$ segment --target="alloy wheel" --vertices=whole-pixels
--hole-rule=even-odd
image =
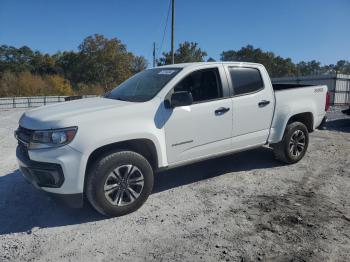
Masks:
[[[292,135],[289,144],[289,148],[290,152],[293,157],[299,157],[303,152],[305,148],[306,142],[306,138],[304,132],[301,130],[296,130]]]
[[[120,166],[113,170],[107,177],[104,186],[104,191],[106,198],[110,204],[117,206],[125,206],[130,204],[134,202],[140,195],[143,189],[144,185],[144,177],[141,171],[135,166],[130,164]]]

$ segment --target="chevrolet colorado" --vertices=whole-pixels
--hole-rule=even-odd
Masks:
[[[63,199],[72,206],[81,206],[85,196],[98,212],[110,216],[119,216],[135,211],[144,203],[152,191],[155,172],[162,169],[169,168],[216,156],[269,145],[274,151],[277,159],[290,164],[299,161],[305,154],[309,141],[309,134],[323,122],[329,102],[326,86],[272,85],[268,74],[263,65],[251,63],[233,62],[215,62],[213,63],[193,63],[169,65],[146,70],[135,75],[121,84],[110,92],[101,97],[70,101],[42,107],[25,112],[19,120],[19,126],[15,133],[18,143],[16,154],[22,174],[37,187]]]

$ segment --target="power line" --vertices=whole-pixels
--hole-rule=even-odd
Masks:
[[[175,63],[174,58],[174,21],[175,17],[174,19],[175,13],[175,0],[172,0],[172,15],[171,32],[171,64],[174,64]]]
[[[171,8],[172,4],[172,0],[169,0],[169,3],[167,15],[164,29],[163,34],[163,35],[160,47],[158,50],[158,54],[157,57],[159,57],[159,54],[162,50],[164,42],[167,29],[168,22]]]

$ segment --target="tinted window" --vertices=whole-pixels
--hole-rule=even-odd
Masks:
[[[217,69],[209,69],[207,70],[201,70],[194,72],[187,76],[180,82],[175,86],[174,91],[188,91],[192,93],[193,99],[194,102],[198,102],[216,99],[222,97],[222,89],[218,71]]]
[[[119,100],[137,102],[142,102],[150,100],[152,98],[168,83],[181,69],[177,68],[157,68],[143,71],[126,80],[110,92],[105,95],[106,98],[114,99]]]
[[[250,68],[244,68],[234,67],[229,69],[233,85],[234,93],[234,95],[238,95],[250,93],[257,91],[263,88],[264,85],[259,71],[258,69]]]

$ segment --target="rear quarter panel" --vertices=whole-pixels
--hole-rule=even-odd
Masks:
[[[326,95],[327,91],[327,86],[311,86],[309,87],[295,88],[291,89],[276,91],[275,96],[276,100],[274,117],[272,122],[270,134],[268,142],[271,143],[276,143],[281,141],[287,124],[290,118],[295,115],[302,113],[311,113],[313,116],[313,129],[317,128],[321,123],[326,113],[325,110]]]

